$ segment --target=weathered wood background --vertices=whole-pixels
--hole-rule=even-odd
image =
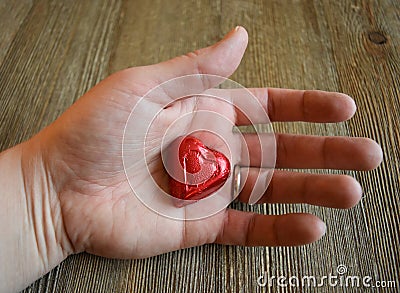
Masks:
[[[264,86],[341,91],[349,94],[356,100],[358,111],[354,119],[346,123],[325,125],[301,123],[275,124],[276,131],[299,133],[354,135],[371,137],[380,143],[384,151],[384,162],[377,170],[365,173],[349,172],[361,182],[365,195],[358,207],[345,211],[299,205],[277,205],[254,207],[258,212],[281,213],[296,211],[307,211],[317,215],[328,223],[327,235],[313,245],[290,248],[248,248],[211,245],[179,251],[143,260],[125,261],[106,259],[85,254],[70,257],[51,272],[27,288],[25,292],[326,292],[354,292],[353,289],[325,287],[317,288],[262,288],[257,285],[257,278],[266,270],[270,275],[301,276],[308,275],[321,276],[335,273],[339,264],[347,265],[348,275],[371,276],[375,280],[396,280],[399,287],[400,260],[399,217],[400,103],[399,98],[400,50],[400,4],[398,0],[309,1],[305,0],[195,1],[152,1],[104,0],[92,1],[0,0],[0,148],[5,149],[28,138],[55,119],[86,91],[107,75],[122,68],[159,62],[215,42],[234,26],[240,24],[246,27],[249,33],[249,45],[242,64],[232,78],[246,86]],[[369,292],[398,292],[397,289],[369,289]],[[237,208],[246,209],[251,208],[237,204]]]

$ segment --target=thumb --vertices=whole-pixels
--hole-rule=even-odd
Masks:
[[[166,81],[179,77],[190,75],[210,75],[208,76],[199,76],[201,81],[198,88],[202,91],[214,86],[224,81],[217,77],[229,77],[236,69],[239,65],[247,46],[248,38],[246,30],[239,26],[232,30],[221,40],[215,44],[172,59],[157,64],[146,66],[129,68],[123,71],[127,76],[127,80],[131,80],[141,81],[141,84],[144,85],[144,93],[151,88]],[[132,82],[125,85],[132,86]],[[210,78],[213,74],[216,78]]]
[[[246,30],[242,27],[239,26],[232,30],[221,40],[215,44],[208,47],[197,50],[187,54],[152,66],[156,70],[158,71],[158,77],[164,81],[173,78],[185,75],[196,74],[203,74],[216,75],[225,77],[229,77],[238,67],[245,51],[248,41],[248,36]]]
[[[236,69],[239,65],[247,46],[248,38],[246,30],[239,26],[232,30],[221,40],[215,44],[172,59],[157,64],[139,67],[134,67],[126,69],[116,73],[108,79],[111,86],[125,92],[133,93],[138,96],[142,96],[161,84],[163,84],[162,88],[153,91],[152,96],[148,96],[153,102],[164,103],[172,98],[176,98],[190,94],[200,93],[223,82],[225,78],[230,76]],[[167,84],[162,83],[182,76],[186,76],[186,78]]]

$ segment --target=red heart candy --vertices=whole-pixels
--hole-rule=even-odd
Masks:
[[[180,173],[183,182],[181,182],[169,176],[170,190],[170,194],[178,199],[191,200],[199,200],[210,195],[223,186],[230,174],[230,163],[227,157],[221,153],[207,147],[198,139],[192,136],[188,136],[183,138],[177,138],[180,140],[178,157],[180,161],[175,164],[175,171]]]

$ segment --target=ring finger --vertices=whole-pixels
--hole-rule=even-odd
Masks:
[[[349,208],[358,203],[362,195],[362,190],[360,184],[352,177],[345,175],[314,174],[293,172],[288,171],[276,170],[268,187],[264,194],[257,203],[303,203],[334,208]],[[247,203],[255,182],[259,173],[257,168],[249,168],[247,177],[242,190],[239,196],[239,201]]]

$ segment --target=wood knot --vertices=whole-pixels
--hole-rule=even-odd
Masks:
[[[373,31],[375,32],[370,32],[368,35],[369,40],[373,43],[378,45],[382,45],[386,43],[387,41],[387,37],[383,34],[380,32]]]

